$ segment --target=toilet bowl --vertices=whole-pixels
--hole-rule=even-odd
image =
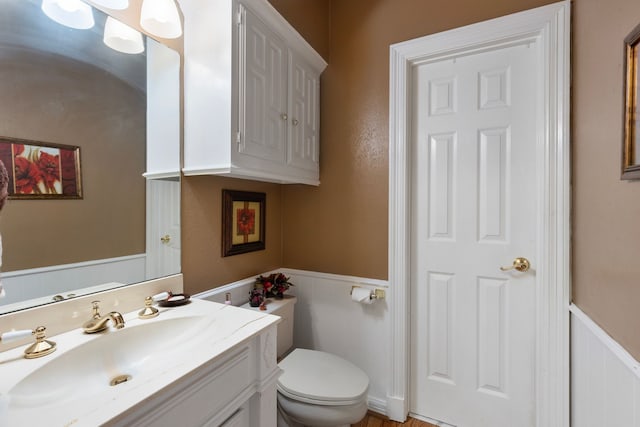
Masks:
[[[330,353],[304,349],[295,349],[278,364],[283,371],[278,381],[278,427],[297,427],[301,426],[320,427],[348,426],[361,420],[367,412],[366,398],[370,379],[362,370],[350,362]]]
[[[296,348],[277,363],[283,372],[277,383],[278,427],[341,427],[360,422],[368,410],[366,401],[369,383],[369,378],[361,369],[352,363],[336,355],[320,351]],[[277,352],[279,359],[291,349],[293,342],[293,328],[294,306],[297,301],[297,297],[288,296],[280,300],[271,300],[266,306],[266,312],[282,317],[277,330]],[[245,304],[244,308],[257,309]]]

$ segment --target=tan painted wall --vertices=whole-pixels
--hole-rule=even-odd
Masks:
[[[78,146],[81,150],[82,183],[84,198],[79,200],[9,200],[1,212],[0,232],[4,244],[2,271],[8,271],[135,254],[145,252],[145,180],[141,176],[145,168],[146,96],[101,70],[74,61],[56,60],[52,56],[27,54],[5,47],[1,50],[0,83],[0,136]]]
[[[284,188],[283,199],[288,208],[284,213],[284,263],[287,267],[383,279],[388,276],[388,157],[389,45],[398,42],[549,3],[544,0],[507,0],[484,2],[473,0],[350,0],[331,2],[331,21],[329,65],[322,78],[321,139],[321,187],[292,186]],[[298,0],[298,7],[304,10],[304,1]]]
[[[277,184],[264,183],[238,179],[209,176],[183,177],[182,192],[182,265],[185,292],[192,294],[210,289],[282,266],[282,208],[281,186]],[[222,189],[261,192],[266,193],[266,249],[258,251],[226,257],[222,257]]]
[[[575,303],[640,361],[640,335],[637,328],[640,323],[640,224],[640,182],[620,181],[623,101],[623,39],[640,21],[640,2],[633,0],[577,0],[573,6],[573,98],[572,103],[573,181],[573,295]]]

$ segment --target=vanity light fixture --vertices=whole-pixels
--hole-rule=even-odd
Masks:
[[[105,23],[103,41],[109,47],[117,51],[129,54],[137,54],[144,51],[144,46],[142,34],[136,30],[110,16],[108,16]]]
[[[91,6],[79,0],[43,0],[41,8],[47,16],[56,22],[71,28],[80,29],[88,29],[93,27],[95,23]]]
[[[129,0],[92,0],[92,2],[98,5],[103,6],[110,9],[119,10],[123,10],[128,8],[129,4]]]
[[[141,9],[140,24],[143,29],[156,36],[163,38],[172,39],[182,36],[182,28],[180,18],[177,7],[174,0],[143,0]]]

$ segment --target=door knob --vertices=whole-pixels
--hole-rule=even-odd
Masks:
[[[167,234],[167,235],[164,236],[160,238],[161,242],[164,244],[168,244],[170,242],[171,238],[171,236]]]
[[[500,270],[503,271],[513,270],[514,269],[521,272],[525,272],[529,270],[530,266],[530,262],[525,258],[523,257],[519,257],[514,259],[513,264],[510,266],[504,267],[500,267]]]

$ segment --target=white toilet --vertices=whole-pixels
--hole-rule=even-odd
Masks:
[[[359,422],[367,412],[366,400],[369,382],[369,378],[359,367],[348,361],[330,353],[304,349],[295,349],[277,364],[283,371],[278,381],[278,427],[340,427]],[[267,306],[267,312],[283,317],[278,327],[277,349],[279,358],[292,347],[293,335],[293,309],[297,299],[290,296],[281,300],[272,300]]]

